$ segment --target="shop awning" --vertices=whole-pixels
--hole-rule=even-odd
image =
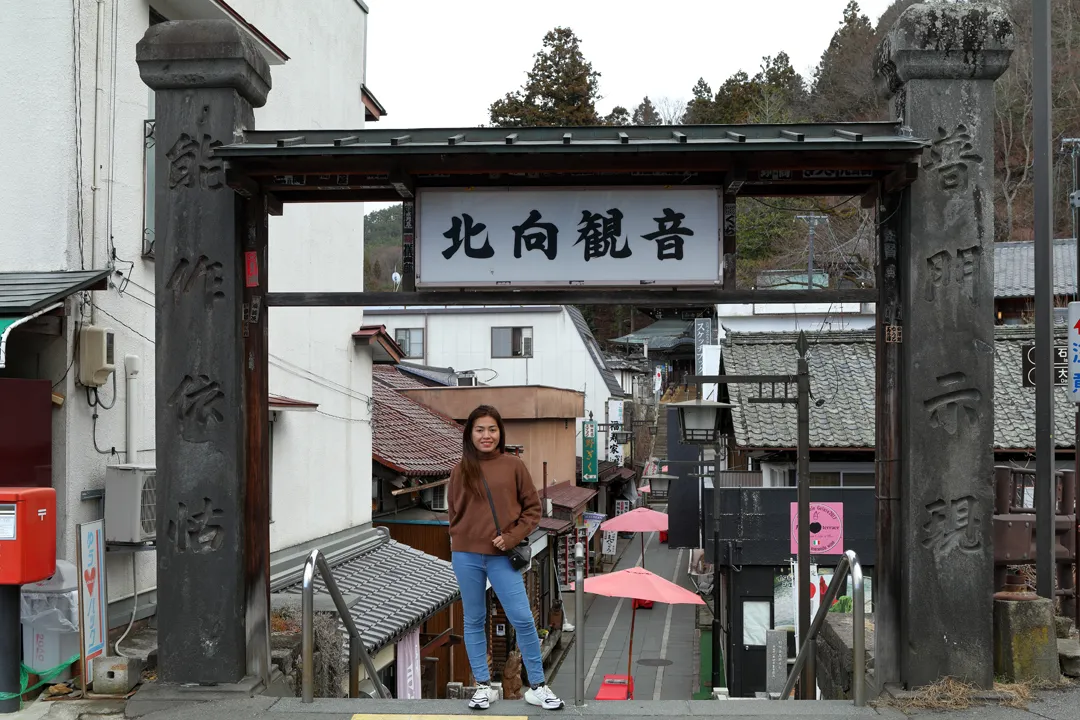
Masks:
[[[36,318],[61,308],[65,299],[74,293],[86,290],[106,290],[109,269],[86,271],[26,272],[0,272],[0,368],[5,367],[8,337],[12,331]]]

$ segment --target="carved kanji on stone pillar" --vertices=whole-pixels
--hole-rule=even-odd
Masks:
[[[232,21],[174,21],[152,26],[136,48],[141,77],[156,93],[156,267],[156,424],[158,575],[157,581],[160,672],[163,681],[179,683],[224,683],[240,681],[250,670],[246,628],[245,533],[258,530],[243,526],[245,471],[241,251],[235,236],[241,207],[235,193],[226,186],[223,162],[214,156],[215,147],[233,142],[235,131],[253,128],[253,108],[264,105],[270,86],[269,67],[252,42]]]
[[[900,428],[901,546],[899,655],[901,680],[908,686],[921,686],[950,675],[988,688],[993,682],[992,608],[993,558],[991,549],[994,345],[993,278],[994,207],[994,81],[1008,68],[1014,32],[1005,14],[994,5],[926,3],[909,7],[881,42],[876,72],[883,91],[893,99],[893,117],[929,143],[922,160],[918,180],[909,188],[907,234],[899,244],[899,275],[904,278],[901,302],[903,348],[899,384],[903,410]]]

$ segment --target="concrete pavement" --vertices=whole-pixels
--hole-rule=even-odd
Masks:
[[[698,669],[694,662],[694,606],[670,606],[657,603],[652,609],[638,609],[636,613],[632,672],[635,682],[635,699],[640,700],[688,700],[697,688]],[[585,640],[585,659],[586,699],[595,698],[605,674],[626,675],[630,648],[631,600],[595,596],[584,629],[577,626],[574,641]],[[686,588],[693,590],[686,576],[687,551],[673,550],[659,543],[657,532],[646,535],[645,568]],[[549,682],[553,690],[565,700],[574,698],[574,650],[569,650],[565,659]],[[614,570],[641,564],[640,542],[635,537]]]
[[[825,720],[906,720],[907,715],[887,706],[856,708],[848,701],[779,701],[757,700],[593,702],[583,708],[569,707],[555,713],[528,706],[522,701],[500,701],[484,712],[469,711],[462,701],[400,701],[319,699],[306,706],[296,698],[259,698],[228,700],[181,705],[144,715],[145,720],[374,720],[410,717],[414,720],[434,720],[464,716],[479,716],[490,720],[553,717],[598,717],[690,719],[707,717],[730,718]],[[1080,686],[1068,690],[1043,692],[1025,709],[991,706],[974,707],[968,710],[932,713],[933,720],[1076,720],[1080,715]],[[9,716],[16,720],[119,720],[124,717],[122,703],[106,701],[72,701],[68,702],[38,702],[27,709]]]

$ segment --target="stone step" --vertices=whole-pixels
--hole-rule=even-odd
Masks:
[[[1067,639],[1073,636],[1074,622],[1072,618],[1065,616],[1055,616],[1055,623],[1056,637],[1060,639]]]
[[[1057,639],[1058,655],[1062,674],[1074,678],[1080,678],[1080,640],[1069,638],[1069,639]]]

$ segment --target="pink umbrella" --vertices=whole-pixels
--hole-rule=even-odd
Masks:
[[[705,605],[704,600],[696,594],[654,574],[641,567],[634,567],[625,570],[584,579],[584,592],[607,596],[634,599],[641,599],[670,604],[690,604]],[[632,610],[627,676],[631,676],[633,638],[636,615],[636,605]],[[571,590],[575,589],[576,583],[570,583]]]
[[[646,494],[651,493],[651,486],[649,483],[638,488],[638,492]]]
[[[669,520],[668,515],[645,507],[640,507],[605,521],[600,525],[600,529],[607,531],[636,532],[640,533],[661,531],[666,533],[669,528]],[[644,567],[645,541],[643,533],[641,537],[642,547],[642,564]]]

